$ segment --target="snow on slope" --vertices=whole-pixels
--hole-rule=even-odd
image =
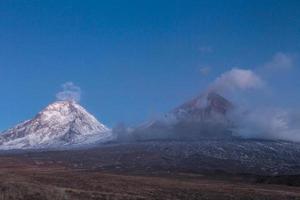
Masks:
[[[97,121],[95,117],[90,114],[82,107],[73,101],[58,101],[49,105],[32,119],[19,124],[13,128],[3,132],[0,136],[0,149],[16,149],[39,148],[65,147],[72,145],[79,145],[98,142],[99,141],[106,141],[112,138],[112,133],[106,126]]]

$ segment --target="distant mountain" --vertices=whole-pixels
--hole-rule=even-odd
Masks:
[[[233,105],[231,102],[220,95],[214,92],[210,92],[210,93],[197,97],[187,102],[176,108],[169,113],[168,112],[167,117],[173,117],[178,121],[193,121],[198,122],[209,121],[224,120],[225,120],[226,116],[226,114],[232,110],[233,109]]]
[[[229,119],[228,114],[234,109],[234,105],[228,100],[222,96],[214,92],[210,92],[199,96],[183,104],[169,112],[162,118],[145,123],[134,130],[133,135],[141,140],[154,139],[191,139],[216,138],[222,139],[232,137],[232,129],[234,126],[233,122]]]
[[[110,129],[98,121],[95,117],[90,114],[81,106],[73,101],[58,101],[49,105],[32,119],[19,124],[8,130],[3,132],[0,136],[0,149],[20,149],[37,148],[68,147],[74,145],[81,145],[104,141],[111,139],[112,135]]]

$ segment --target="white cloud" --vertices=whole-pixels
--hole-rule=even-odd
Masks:
[[[77,87],[73,82],[67,82],[63,84],[62,85],[62,91],[61,91],[56,94],[56,98],[59,100],[64,101],[74,101],[79,102],[81,97],[81,89],[78,85]]]
[[[240,90],[257,89],[263,87],[264,84],[262,80],[257,74],[250,70],[241,69],[237,68],[234,68],[222,74],[209,86],[209,90],[219,92],[231,92],[236,90]]]
[[[294,64],[294,60],[292,56],[291,55],[280,52],[279,52],[275,54],[270,61],[264,64],[264,66],[266,69],[279,70],[289,69],[293,68]]]
[[[207,66],[203,66],[205,67],[201,67],[199,71],[200,71],[201,75],[206,76],[211,72],[211,67]]]

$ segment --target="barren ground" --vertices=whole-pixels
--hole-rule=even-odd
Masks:
[[[0,200],[13,199],[26,199],[30,200],[41,199],[49,199],[53,200],[58,199],[140,199],[190,199],[275,199],[281,200],[288,199],[300,199],[300,187],[295,187],[280,185],[260,184],[248,183],[239,179],[212,178],[198,174],[178,173],[137,174],[99,170],[80,169],[70,168],[62,163],[53,162],[41,163],[13,156],[0,156]]]

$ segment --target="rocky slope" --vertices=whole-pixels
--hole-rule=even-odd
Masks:
[[[29,152],[25,154],[20,154],[19,156],[33,161],[42,165],[47,165],[50,163],[63,163],[72,168],[116,171],[138,173],[176,172],[206,174],[217,174],[221,173],[236,174],[278,175],[291,175],[300,174],[300,144],[296,143],[281,141],[253,140],[246,139],[240,140],[220,140],[206,139],[208,140],[190,141],[154,141],[127,143],[119,144],[121,143],[104,144],[94,148],[63,151],[51,151]]]

